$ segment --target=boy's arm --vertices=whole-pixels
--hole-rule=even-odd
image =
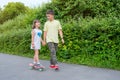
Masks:
[[[46,41],[47,31],[44,31],[44,39],[43,37],[45,43]]]
[[[64,44],[64,41],[62,29],[59,29],[59,33],[63,44]]]
[[[40,40],[43,46],[45,45],[45,43],[41,37]]]
[[[44,31],[43,40],[46,45],[46,41],[47,31],[47,21],[44,26]]]

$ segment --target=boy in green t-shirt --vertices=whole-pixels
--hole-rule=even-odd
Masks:
[[[54,11],[53,10],[49,10],[49,12],[48,10],[46,14],[48,21],[45,23],[44,28],[44,42],[47,42],[49,49],[51,53],[50,68],[58,68],[56,54],[58,46],[59,41],[58,38],[58,33],[59,33],[63,44],[64,44],[63,33],[62,34],[62,29],[61,25],[59,21],[54,19]]]

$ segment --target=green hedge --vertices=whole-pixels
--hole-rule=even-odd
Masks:
[[[72,21],[71,23],[66,24],[64,29],[65,31],[65,35],[66,45],[62,48],[61,49],[62,52],[61,52],[60,56],[71,61],[76,63],[85,64],[93,66],[99,66],[104,67],[115,68],[116,65],[117,69],[119,69],[120,67],[120,48],[119,50],[120,42],[120,23],[119,19],[113,18],[105,18],[101,19],[89,19],[84,21],[84,19],[77,22]]]
[[[61,21],[63,28],[65,43],[65,45],[62,45],[60,41],[57,57],[58,56],[58,61],[71,63],[82,64],[92,66],[102,67],[116,69],[120,70],[120,48],[119,50],[120,42],[120,20],[116,18],[103,18],[99,19],[95,18],[93,19],[89,18],[85,19],[81,18],[77,21],[75,20],[71,20],[67,22]],[[29,28],[25,29],[22,29],[4,34],[0,35],[0,52],[8,53],[13,54],[24,56],[32,57],[33,56],[33,52],[34,51],[30,50],[31,36],[31,29]],[[49,57],[49,51],[47,47],[45,46],[46,47],[42,47],[41,54],[41,58],[46,59],[50,58]]]

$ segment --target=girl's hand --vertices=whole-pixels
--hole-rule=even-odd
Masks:
[[[35,48],[34,44],[33,43],[32,48]]]
[[[46,44],[46,42],[44,41],[42,41],[42,45],[45,46]]]
[[[34,48],[35,47],[33,41],[32,44],[32,48]]]

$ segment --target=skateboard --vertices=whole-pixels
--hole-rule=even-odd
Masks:
[[[30,63],[29,66],[30,71],[31,70],[35,69],[33,70],[44,71],[45,69],[45,67],[43,66],[39,66],[36,64]]]

